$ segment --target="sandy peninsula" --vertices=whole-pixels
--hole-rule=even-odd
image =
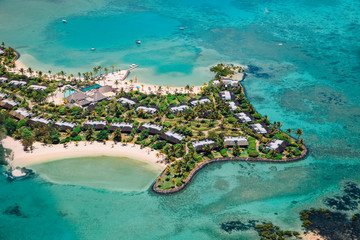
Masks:
[[[34,143],[34,147],[32,151],[25,151],[20,141],[14,139],[9,136],[2,141],[3,146],[12,150],[12,156],[7,160],[10,166],[14,167],[26,167],[35,164],[69,158],[91,156],[103,156],[122,157],[126,157],[140,161],[150,163],[162,169],[166,167],[162,156],[158,157],[157,156],[158,151],[152,150],[149,148],[142,148],[138,145],[130,144],[125,145],[121,143],[113,144],[115,142],[109,141],[105,144],[97,142],[89,143],[91,142],[79,142],[77,147],[75,143],[70,143],[65,148],[63,144],[53,145],[45,145],[38,142]]]

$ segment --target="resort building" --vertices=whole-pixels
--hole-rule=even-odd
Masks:
[[[237,110],[237,108],[240,108],[241,110],[241,107],[238,101],[230,101],[226,103],[228,104],[230,109],[233,111]]]
[[[207,145],[211,145],[213,150],[217,148],[217,144],[212,140],[206,139],[204,140],[198,141],[194,141],[192,144],[192,145],[197,152],[201,152],[204,151],[204,147]]]
[[[247,123],[251,122],[255,120],[253,116],[248,112],[239,112],[241,113],[237,113],[233,116],[241,123]]]
[[[8,84],[9,86],[13,86],[22,87],[28,84],[27,83],[26,81],[16,80],[11,80]]]
[[[47,87],[46,86],[36,85],[30,85],[29,88],[32,88],[34,90],[38,90],[43,91],[47,89]]]
[[[136,110],[137,113],[139,110],[143,110],[145,113],[149,114],[153,114],[157,112],[158,108],[156,107],[155,107],[139,106]]]
[[[16,106],[19,106],[20,104],[11,99],[5,99],[0,101],[0,106],[6,109],[11,109]]]
[[[0,93],[0,99],[5,99],[8,95],[5,93]]]
[[[76,92],[67,97],[66,99],[68,103],[75,103],[80,106],[84,107],[89,105],[93,100],[94,99],[87,96],[87,95],[82,92]]]
[[[148,123],[144,123],[146,124],[141,125],[138,129],[137,131],[140,132],[144,130],[149,129],[149,134],[154,135],[159,134],[163,128],[162,126]]]
[[[90,113],[94,111],[98,104],[99,103],[90,103],[87,107],[87,109]]]
[[[8,78],[6,77],[0,77],[0,83],[4,83],[7,82]]]
[[[232,147],[236,145],[236,143],[241,147],[247,147],[249,145],[248,140],[246,137],[241,136],[233,137],[229,136],[224,138],[224,145],[227,147]]]
[[[194,107],[200,104],[211,103],[211,102],[207,97],[203,96],[204,97],[199,98],[199,100],[198,100],[194,98],[189,100],[188,103],[192,106]]]
[[[37,123],[43,124],[44,125],[48,125],[52,122],[51,120],[40,117],[34,117],[27,121],[27,124],[30,125]]]
[[[271,140],[268,144],[266,144],[265,148],[268,150],[274,150],[275,152],[282,153],[287,146],[288,144],[288,142],[286,141],[275,139]]]
[[[135,104],[139,102],[137,100],[126,97],[122,97],[118,99],[117,102],[118,102],[125,105],[126,104],[130,105],[131,106],[135,105]]]
[[[71,131],[76,127],[76,124],[75,123],[60,121],[59,121],[55,123],[55,126],[60,128],[60,131],[72,130]]]
[[[262,122],[261,122],[259,123],[258,123],[250,125],[250,127],[253,131],[254,133],[261,134],[265,134],[270,133],[270,129]]]
[[[236,81],[230,78],[223,77],[222,76],[220,82],[221,80],[222,84],[226,85],[224,86],[229,86],[229,85],[233,87],[235,87],[239,86],[239,85],[238,81]]]
[[[181,143],[182,139],[186,138],[185,137],[184,135],[177,133],[173,131],[167,131],[169,132],[162,133],[160,136],[161,139],[165,140],[170,143],[175,144]]]
[[[106,125],[106,121],[95,121],[89,120],[83,123],[83,128],[87,129],[92,127],[96,130],[103,130],[107,124]]]
[[[32,113],[31,112],[26,110],[27,109],[19,108],[19,109],[11,111],[8,113],[17,119],[19,120],[21,119],[28,118],[32,116]]]
[[[0,55],[4,55],[5,53],[1,48],[0,51]]]
[[[219,93],[221,100],[228,101],[233,101],[235,100],[235,96],[233,92],[231,91],[223,91]]]
[[[103,95],[103,94],[99,92],[95,92],[91,97],[92,97],[92,102],[93,102],[97,103],[107,99],[107,97]]]
[[[97,91],[102,94],[106,97],[109,98],[107,97],[112,97],[116,95],[116,93],[115,93],[113,88],[111,86],[107,85],[105,86],[100,87]]]
[[[182,103],[177,106],[169,106],[169,108],[172,112],[174,114],[178,114],[176,113],[181,112],[185,110],[185,109],[189,109],[189,106],[184,103]]]
[[[214,80],[212,83],[213,86],[220,86],[222,85],[229,86],[229,85],[233,87],[238,87],[239,85],[238,81],[233,80],[230,78],[226,78],[222,77],[221,80]]]
[[[119,123],[112,123],[110,126],[109,130],[110,132],[114,132],[116,129],[120,128],[122,133],[131,133],[133,129],[133,124],[131,123],[121,123],[117,122]]]

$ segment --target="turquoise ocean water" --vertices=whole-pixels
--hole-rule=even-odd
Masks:
[[[254,231],[227,233],[220,228],[221,223],[231,220],[269,220],[282,227],[301,230],[298,212],[308,207],[325,207],[324,199],[340,192],[344,183],[350,181],[360,184],[360,138],[360,77],[360,30],[359,1],[349,0],[251,1],[247,0],[195,1],[152,0],[148,1],[100,1],[0,0],[0,39],[19,49],[24,62],[33,68],[68,72],[89,71],[96,65],[108,66],[112,64],[123,69],[133,63],[141,65],[135,73],[140,81],[168,85],[200,84],[210,79],[209,66],[218,62],[230,62],[252,65],[245,85],[248,96],[258,111],[284,124],[283,128],[303,128],[310,155],[305,161],[287,164],[259,164],[237,163],[215,164],[204,169],[187,189],[179,194],[168,196],[156,195],[146,188],[133,187],[138,191],[109,190],[104,186],[93,188],[87,186],[49,183],[42,177],[11,183],[0,177],[0,212],[18,205],[22,216],[0,214],[0,239],[257,239]],[[39,167],[48,175],[52,165]],[[148,186],[150,180],[139,180],[140,186]],[[149,179],[155,180],[157,174],[148,172]],[[62,167],[71,168],[71,163],[63,163]],[[142,40],[141,47],[135,44],[136,39]],[[114,186],[121,186],[118,180],[114,178]],[[68,19],[68,24],[62,24],[61,19]],[[95,46],[96,52],[88,51]],[[177,29],[185,26],[183,32]]]

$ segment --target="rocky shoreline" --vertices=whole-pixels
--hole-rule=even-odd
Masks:
[[[186,179],[183,185],[180,186],[175,188],[163,190],[158,188],[157,186],[159,182],[156,180],[153,185],[152,188],[153,191],[159,194],[165,195],[172,194],[179,192],[183,190],[191,183],[192,179],[196,176],[198,172],[206,166],[212,163],[217,162],[241,161],[248,162],[253,162],[276,163],[287,163],[292,162],[299,161],[307,157],[308,153],[309,153],[308,148],[304,145],[303,144],[304,149],[301,155],[290,159],[284,159],[278,160],[262,158],[237,157],[233,157],[215,158],[209,160],[201,163],[195,168],[192,170]],[[160,177],[163,178],[165,174],[166,170],[166,169],[161,173]]]

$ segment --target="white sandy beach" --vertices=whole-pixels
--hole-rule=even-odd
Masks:
[[[129,144],[125,145],[121,143],[113,144],[115,142],[109,141],[105,144],[97,142],[90,143],[88,142],[79,142],[77,147],[74,142],[67,145],[66,149],[63,144],[53,145],[47,145],[37,142],[34,145],[34,149],[31,151],[25,152],[21,142],[10,137],[6,137],[2,142],[3,146],[12,150],[13,156],[8,161],[9,165],[13,167],[26,167],[35,164],[63,159],[90,156],[102,156],[125,157],[153,164],[158,167],[163,169],[167,166],[162,161],[163,157],[158,158],[156,155],[157,151],[146,148],[141,149],[139,145]]]

